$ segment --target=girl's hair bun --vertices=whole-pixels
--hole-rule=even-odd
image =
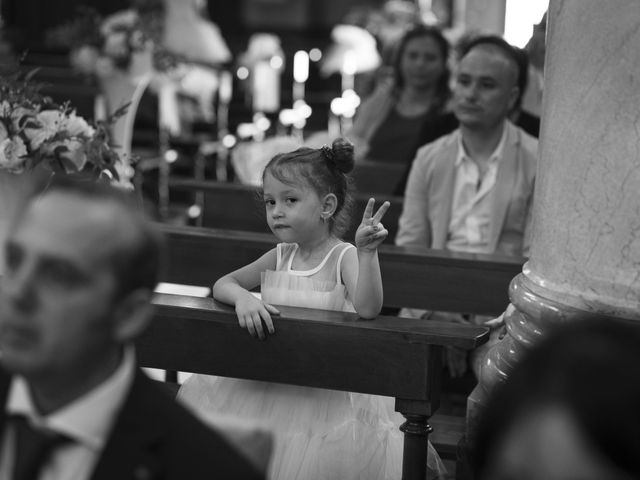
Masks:
[[[354,147],[352,143],[343,138],[338,138],[333,141],[331,148],[327,147],[322,148],[323,153],[327,161],[332,167],[345,174],[346,174],[352,171],[354,167]]]

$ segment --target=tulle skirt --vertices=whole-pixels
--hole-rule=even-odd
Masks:
[[[198,375],[193,375],[183,385],[179,393],[179,399],[195,410],[236,416],[270,429],[275,435],[275,445],[268,474],[270,480],[333,480],[337,479],[398,480],[401,476],[403,436],[399,429],[404,417],[393,411],[393,398],[386,397],[239,379]],[[429,478],[435,478],[447,471],[430,443],[428,459]]]
[[[265,302],[275,305],[283,305],[324,310],[355,312],[353,305],[347,298],[346,287],[342,284],[338,284],[334,281],[322,281],[311,277],[293,275],[286,271],[276,271],[268,270],[261,273],[261,296]]]

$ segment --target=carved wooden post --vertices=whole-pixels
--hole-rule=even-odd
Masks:
[[[406,421],[399,427],[404,435],[403,457],[402,464],[402,480],[425,480],[427,476],[428,438],[434,429],[428,424],[429,419],[439,406],[440,402],[440,391],[443,350],[442,346],[429,346],[427,356],[427,362],[431,374],[428,380],[429,402],[396,399],[395,409],[405,417]]]
[[[509,335],[488,353],[483,365],[480,382],[468,400],[468,437],[472,437],[479,414],[493,385],[505,379],[523,351],[545,333],[549,325],[589,314],[607,317],[639,319],[640,306],[640,76],[636,73],[640,62],[640,11],[636,0],[605,2],[597,0],[551,0],[548,21],[540,159],[536,183],[534,213],[534,232],[530,259],[510,285],[511,304],[505,316]]]

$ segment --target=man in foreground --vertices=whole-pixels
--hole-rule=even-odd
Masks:
[[[28,201],[9,232],[6,247],[6,265],[0,295],[0,354],[0,478],[53,480],[242,478],[257,479],[262,476],[214,431],[204,426],[137,368],[133,340],[145,329],[152,315],[151,299],[155,285],[161,248],[159,236],[126,195],[110,186],[62,179],[49,186],[45,193]]]

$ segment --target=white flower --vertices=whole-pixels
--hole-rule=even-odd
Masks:
[[[141,49],[144,47],[145,43],[145,36],[141,30],[136,30],[131,33],[130,42],[131,46],[135,49]]]
[[[138,14],[136,10],[130,9],[119,11],[107,17],[103,22],[100,29],[101,34],[106,37],[107,36],[118,29],[124,27],[132,28],[138,20]]]
[[[122,31],[118,31],[109,35],[106,39],[104,46],[104,53],[111,57],[117,58],[121,58],[126,57],[129,51],[128,44],[128,36],[126,32]]]
[[[0,103],[0,117],[9,117],[11,113],[11,105],[6,100],[1,102]]]
[[[7,138],[0,143],[0,168],[6,169],[15,173],[21,173],[24,169],[25,157],[27,154],[27,148],[21,138],[16,136],[12,138]]]
[[[46,157],[56,158],[62,161],[66,173],[74,173],[83,169],[87,161],[86,154],[83,143],[80,141],[72,139],[66,139],[62,140],[58,140],[45,144],[41,149],[42,154]]]
[[[333,29],[331,35],[333,43],[325,54],[321,66],[321,73],[326,76],[336,72],[341,72],[344,67],[345,59],[347,52],[352,52],[352,56],[354,64],[353,67],[357,73],[369,71],[373,70],[379,67],[381,63],[381,58],[377,50],[375,38],[365,29],[352,25],[336,25]]]
[[[66,119],[65,127],[65,131],[72,137],[76,137],[83,136],[88,138],[93,137],[95,133],[95,129],[89,125],[83,117],[77,116],[75,112],[72,112]]]
[[[14,132],[18,132],[25,127],[26,122],[29,117],[33,118],[35,116],[36,112],[30,109],[23,107],[18,107],[13,109],[10,116],[13,126]]]
[[[94,47],[89,45],[83,45],[78,48],[71,51],[70,56],[70,62],[75,69],[84,74],[91,74],[95,72],[97,59],[99,54],[98,50]]]
[[[109,77],[113,75],[116,70],[115,65],[112,59],[108,57],[102,56],[97,59],[96,65],[96,73],[98,77],[103,78]]]
[[[2,121],[0,119],[0,142],[1,142],[8,138],[9,135],[7,129]]]
[[[38,113],[36,119],[39,125],[37,128],[25,128],[24,132],[29,142],[31,150],[36,150],[40,148],[43,143],[53,137],[65,127],[65,121],[64,114],[58,110],[45,110]]]
[[[61,159],[70,161],[64,162],[65,170],[69,173],[73,173],[76,171],[80,171],[85,167],[87,160],[83,142],[72,139],[65,139],[62,143],[63,148],[59,151],[58,155]],[[69,162],[73,165],[69,168]]]
[[[280,40],[278,36],[272,34],[262,33],[252,34],[249,40],[247,51],[242,54],[240,58],[240,63],[248,66],[252,66],[259,61],[264,60],[268,60],[274,56],[284,56],[281,46]]]

